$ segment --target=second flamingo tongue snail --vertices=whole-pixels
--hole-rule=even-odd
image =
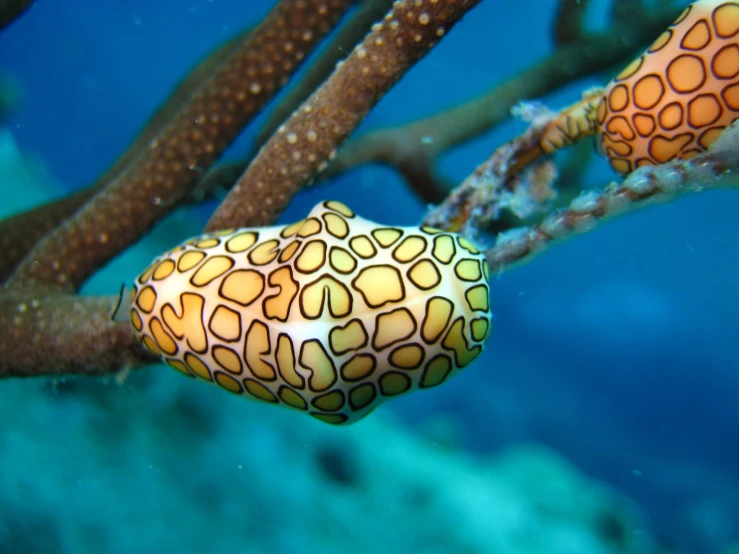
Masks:
[[[586,94],[582,101],[562,111],[546,131],[538,144],[542,152],[550,153],[586,135],[596,134],[599,149],[618,173],[626,174],[644,165],[656,165],[678,158],[687,159],[708,148],[739,115],[739,2],[720,0],[700,0],[687,7],[676,21],[649,47],[610,82],[605,90],[597,90]]]

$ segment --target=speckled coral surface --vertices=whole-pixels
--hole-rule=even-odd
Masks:
[[[298,189],[304,185],[332,159],[336,150],[352,132],[381,97],[415,62],[426,54],[479,0],[403,0],[396,2],[382,21],[374,25],[371,32],[334,73],[291,117],[266,144],[255,161],[243,175],[208,223],[207,229],[211,231],[233,227],[266,225],[274,221]]]
[[[77,215],[37,245],[8,283],[18,288],[75,290],[99,267],[139,238],[180,200],[201,174],[231,142],[246,123],[286,81],[318,40],[331,29],[339,17],[351,4],[351,0],[282,0],[246,41],[194,95],[191,100],[150,145],[150,149],[132,166],[84,207]]]

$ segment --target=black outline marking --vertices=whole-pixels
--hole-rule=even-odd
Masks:
[[[334,425],[342,425],[348,422],[349,418],[346,414],[342,413],[337,413],[333,414],[331,413],[313,412],[309,412],[309,414],[320,421],[327,424]],[[319,416],[336,417],[341,420],[336,422],[330,421],[325,421]]]
[[[230,343],[236,342],[240,340],[242,335],[242,322],[241,315],[238,311],[234,310],[223,304],[218,304],[212,313],[208,323],[207,329],[215,336],[219,339],[225,342]],[[212,327],[214,318],[219,309],[224,309],[237,315],[238,319],[238,336],[234,339],[229,339],[222,336],[217,333]]]
[[[672,91],[678,94],[692,94],[701,89],[705,84],[707,80],[707,72],[705,63],[702,57],[694,54],[681,54],[681,55],[674,57],[667,66],[664,71],[664,79]],[[699,84],[694,88],[682,91],[677,89],[669,76],[670,68],[682,58],[692,58],[698,61],[702,70],[702,78]],[[686,73],[683,71],[676,72],[680,74]]]
[[[376,264],[361,269],[357,276],[352,280],[351,285],[353,289],[360,293],[366,305],[373,309],[378,309],[390,303],[395,303],[404,301],[406,298],[406,291],[403,277],[399,270],[390,264]],[[364,273],[375,268],[389,268],[396,272],[401,289],[401,294],[400,298],[390,300],[386,300],[380,304],[373,304],[369,303],[363,290],[356,286],[356,281],[360,279]]]
[[[703,138],[709,133],[713,131],[719,131],[720,134],[724,129],[724,127],[718,126],[714,126],[702,132],[696,141],[696,144],[703,149],[707,149],[710,144],[707,145],[703,143]],[[714,137],[714,142],[716,139]]]
[[[350,229],[349,224],[344,217],[336,213],[330,212],[328,213],[324,213],[322,217],[326,232],[331,236],[338,239],[343,239],[347,237],[350,233]],[[345,228],[345,232],[343,235],[332,232],[330,228],[331,226],[328,220],[328,216],[334,217],[340,220],[344,224]]]
[[[214,345],[211,350],[211,354],[213,359],[218,365],[221,368],[225,370],[230,374],[235,375],[242,375],[244,366],[244,361],[238,353],[233,349],[226,346],[220,345]],[[218,358],[216,352],[221,352],[219,351],[224,350],[233,354],[238,362],[239,366],[239,371],[234,371],[226,367]]]
[[[459,316],[452,324],[440,344],[442,348],[446,351],[454,353],[454,367],[460,369],[465,367],[475,359],[481,352],[483,348],[479,345],[473,345],[470,349],[470,343],[465,333],[465,327],[467,322],[465,317]],[[468,353],[474,353],[466,364],[461,364],[459,359],[460,357],[457,351],[457,349],[451,348],[445,344],[456,324],[461,321],[460,335],[464,343],[464,350]]]
[[[635,141],[636,136],[636,132],[632,129],[630,121],[623,115],[616,115],[611,117],[605,127],[607,132],[613,137],[619,137],[629,142]],[[628,136],[623,133],[621,128],[613,129],[611,125],[625,125],[631,136]]]
[[[692,143],[695,138],[695,133],[687,132],[674,136],[670,137],[660,134],[656,135],[650,139],[647,150],[649,154],[658,164],[665,163],[674,159],[682,152],[682,150]],[[653,147],[655,139],[663,139],[669,143],[673,143],[681,137],[684,137],[689,136],[690,138],[672,156],[662,161],[659,160],[653,153]]]
[[[269,239],[254,245],[246,256],[250,264],[256,267],[261,267],[271,263],[279,256],[279,247],[281,243],[278,239]],[[274,256],[266,261],[257,264],[253,259],[255,252],[261,248],[265,248],[273,242],[276,243],[264,253],[268,256],[274,253]]]
[[[434,262],[434,261],[429,258],[422,258],[415,263],[406,273],[407,278],[414,286],[420,290],[424,291],[428,291],[433,289],[437,287],[442,281],[442,277],[441,273],[439,269]],[[433,268],[436,273],[437,279],[433,285],[426,287],[421,286],[411,275],[415,268],[424,262],[428,262]]]
[[[415,334],[418,329],[418,324],[410,311],[404,307],[400,307],[387,312],[385,312],[377,315],[375,319],[375,325],[372,340],[372,347],[376,352],[380,352],[398,343],[406,340]],[[408,334],[402,337],[398,337],[394,340],[381,347],[377,346],[376,340],[380,326],[380,318],[386,317],[401,311],[406,312],[413,324],[413,330]]]
[[[734,88],[739,90],[739,83],[731,83],[722,89],[720,93],[722,99],[725,105],[730,111],[735,112],[739,111],[739,105],[735,109],[727,100],[725,94],[728,90]],[[733,123],[736,119],[731,121]]]
[[[126,283],[121,283],[119,291],[118,299],[114,308],[110,316],[110,321],[115,321],[118,314],[119,309],[121,308],[126,287]],[[136,294],[137,290],[134,284],[132,296],[133,299]],[[133,310],[135,309],[132,304],[131,309]]]
[[[377,368],[377,359],[374,354],[362,353],[358,353],[341,365],[340,372],[341,378],[343,382],[351,383],[362,382],[372,375]],[[345,369],[350,363],[359,358],[370,358],[373,364],[371,369],[365,374],[360,377],[354,378],[345,376]]]
[[[447,355],[442,353],[440,353],[429,359],[425,366],[418,387],[424,389],[432,388],[442,384],[446,381],[454,370],[455,369],[454,360]],[[439,382],[431,385],[425,384],[429,370],[429,366],[439,358],[443,358],[447,360],[449,367],[447,372]]]
[[[490,302],[489,297],[490,293],[489,288],[484,282],[469,288],[465,292],[465,300],[466,300],[470,310],[474,312],[479,312],[490,313]],[[473,308],[469,299],[468,295],[474,290],[479,289],[477,288],[484,287],[486,291],[486,298],[487,308]]]
[[[239,232],[225,241],[224,248],[226,251],[232,254],[241,254],[254,247],[259,244],[259,231],[249,231],[245,230]],[[254,242],[249,246],[241,250],[232,250],[229,246],[232,240],[234,240],[238,237],[246,234],[254,235]]]
[[[394,227],[382,227],[372,230],[370,233],[377,243],[381,249],[386,249],[391,247],[404,235],[404,231],[402,228]],[[385,231],[398,231],[398,236],[386,245],[385,245],[377,238],[376,234]]]
[[[632,86],[632,102],[635,107],[647,111],[652,110],[663,98],[666,91],[666,87],[664,81],[667,80],[666,75],[664,78],[660,75],[654,73],[650,73],[643,76],[636,81]],[[650,79],[655,78],[659,81],[661,88],[661,92],[653,103],[649,106],[641,105],[637,102],[639,96],[636,92],[636,88],[641,83],[647,79]]]
[[[454,260],[457,254],[457,247],[456,242],[452,234],[444,233],[446,234],[441,234],[435,237],[433,247],[431,251],[431,256],[435,259],[440,263],[446,265],[450,264],[452,260]],[[448,238],[447,239],[451,241],[452,248],[452,252],[448,260],[446,261],[439,257],[436,252],[437,248],[443,248],[437,246],[437,241],[441,240],[443,236]]]
[[[278,390],[277,396],[282,403],[291,408],[298,409],[298,410],[307,411],[309,405],[305,398],[299,393],[292,388],[286,385],[281,385]],[[285,399],[283,395],[283,391],[289,391],[293,393],[297,396],[303,401],[304,405],[303,407],[297,406],[289,402]]]
[[[290,385],[290,387],[296,388],[302,390],[306,388],[306,379],[297,372],[297,360],[295,354],[295,347],[292,338],[286,333],[280,333],[277,339],[277,343],[274,357],[278,375],[282,381]],[[279,360],[279,356],[281,340],[282,336],[286,338],[289,344],[290,356],[292,359],[292,364],[293,370],[302,383],[301,385],[293,385],[283,372]]]
[[[304,220],[302,225],[299,228],[295,236],[302,238],[306,238],[311,237],[322,232],[323,228],[323,224],[318,218],[314,217],[309,217]],[[318,225],[318,230],[309,234],[305,235],[300,233],[304,230],[303,229],[311,220],[316,222]]]
[[[420,335],[422,339],[427,345],[431,345],[437,342],[441,337],[450,324],[454,310],[454,303],[446,297],[437,295],[431,298],[426,302],[424,319],[421,325],[421,331]],[[449,315],[448,316],[446,322],[439,333],[431,340],[427,339],[424,329],[430,316],[430,304],[432,300],[442,300],[450,305]]]
[[[334,386],[338,379],[338,375],[334,361],[325,348],[321,341],[317,339],[310,339],[303,342],[301,345],[298,357],[299,366],[311,372],[311,376],[307,379],[308,389],[313,392],[322,392]],[[315,371],[312,367],[308,366],[303,362],[304,350],[309,343],[313,343],[317,344],[327,359],[328,359],[332,369],[333,377],[332,381],[324,388],[318,389],[313,388],[312,382],[315,376]]]
[[[267,320],[276,320],[284,323],[287,322],[293,302],[298,295],[301,289],[299,283],[294,279],[292,269],[290,265],[283,265],[270,273],[267,280],[270,287],[279,288],[279,292],[273,295],[265,297],[262,303],[262,312]],[[273,282],[273,276],[279,272],[285,272],[286,270],[289,274],[289,278],[295,289],[291,299],[288,303],[286,312],[284,318],[270,315],[266,306],[269,300],[279,298],[283,293],[285,287],[278,283]]]
[[[482,279],[483,274],[480,265],[480,259],[470,258],[463,258],[456,263],[454,267],[454,272],[458,279],[465,282],[476,282]],[[479,277],[473,279],[464,277],[460,274],[459,265],[467,262],[472,262],[476,264],[476,269]]]
[[[300,248],[302,241],[295,239],[282,248],[279,255],[277,259],[278,263],[284,264],[290,261]],[[288,257],[283,258],[285,254],[292,245],[296,245]]]
[[[338,273],[342,275],[348,275],[352,273],[356,270],[358,266],[358,262],[355,258],[353,254],[346,249],[342,247],[333,245],[329,250],[328,257],[328,261],[331,268]],[[343,252],[348,256],[349,256],[354,263],[352,269],[348,271],[344,271],[338,268],[334,263],[332,258],[334,251],[339,251]]]
[[[345,407],[347,403],[346,396],[341,389],[334,389],[315,397],[311,400],[311,404],[314,408],[324,411],[322,412],[334,413],[340,411]],[[336,408],[332,408],[322,407],[316,403],[330,396],[337,395],[337,393],[341,400],[340,406]]]
[[[178,258],[177,263],[177,270],[181,273],[185,273],[194,269],[204,261],[208,257],[206,253],[199,250],[191,249],[182,253],[182,255]],[[183,259],[187,254],[201,254],[202,256],[198,262],[186,269],[184,269],[180,266]]]
[[[477,247],[471,240],[461,235],[456,235],[456,241],[460,248],[470,253],[471,254],[476,256],[481,254],[480,250]],[[469,246],[462,245],[462,241],[468,242]]]
[[[352,237],[349,241],[349,246],[352,251],[360,258],[365,260],[370,259],[376,256],[378,252],[377,248],[375,246],[369,237],[365,234],[361,234]],[[356,248],[353,244],[355,240],[364,240],[372,247],[373,251],[371,254],[365,256],[365,255],[359,253]]]
[[[302,225],[305,221],[305,219],[284,225],[279,235],[281,239],[287,239],[296,236],[297,233]],[[290,234],[285,234],[288,229],[294,226],[296,231]]]
[[[404,394],[408,392],[412,389],[413,383],[412,379],[405,374],[397,371],[388,371],[383,374],[380,378],[378,383],[380,388],[382,395],[386,397],[393,397],[398,396]],[[382,383],[389,378],[399,376],[406,381],[406,388],[399,392],[395,392],[389,393],[385,391],[385,385]]]
[[[235,261],[232,257],[224,255],[214,255],[202,264],[189,280],[189,282],[193,287],[200,288],[205,287],[215,280],[221,277],[230,271],[235,266]],[[212,277],[201,284],[197,284],[193,281],[197,276],[207,265],[209,263],[220,258],[224,258],[230,262],[230,266],[225,270]]]
[[[470,321],[470,336],[475,342],[482,343],[489,334],[490,333],[491,323],[489,318],[485,317],[478,317],[480,318],[475,318]],[[485,331],[480,339],[476,338],[475,327],[475,323],[480,322],[485,323]]]
[[[344,217],[348,219],[352,219],[356,217],[356,214],[347,206],[343,203],[339,201],[335,200],[327,200],[322,203],[323,207]],[[351,215],[348,215],[342,212],[335,208],[333,208],[328,204],[333,203],[331,202],[340,204],[349,211]]]
[[[313,320],[317,320],[321,318],[324,312],[325,307],[328,306],[328,311],[332,318],[339,319],[346,317],[353,312],[353,295],[350,289],[343,283],[329,273],[325,273],[310,283],[305,284],[299,292],[299,296],[298,303],[300,312],[304,319]],[[306,312],[304,306],[304,296],[307,290],[321,282],[324,279],[330,279],[344,289],[349,299],[349,304],[346,312],[339,315],[333,311],[328,286],[322,287],[322,293],[319,313],[315,316],[309,316]]]
[[[183,296],[188,295],[199,297],[202,302],[200,310],[200,321],[205,340],[205,346],[202,351],[192,346],[189,338],[186,339],[187,346],[199,354],[203,354],[208,351],[210,342],[209,337],[208,328],[204,320],[206,299],[203,295],[193,292],[182,292],[178,297],[180,304],[180,311],[182,315],[178,316],[174,306],[169,302],[163,306],[160,310],[163,324],[170,330],[174,336],[181,340],[185,337],[184,332],[180,337],[168,324],[164,315],[164,309],[169,306],[177,320],[182,321],[184,317],[184,309]]]
[[[321,270],[326,264],[327,259],[328,245],[323,239],[314,239],[313,240],[307,241],[302,248],[300,253],[292,265],[296,271],[302,274],[309,275]],[[321,261],[314,269],[305,270],[300,268],[299,265],[301,259],[310,246],[317,243],[323,246]]]
[[[183,356],[183,360],[187,365],[196,377],[210,382],[214,382],[212,371],[205,362],[192,352],[186,351]],[[190,361],[188,361],[188,356],[195,358],[205,369],[209,376],[208,378],[200,376],[194,369]]]
[[[729,35],[725,35],[719,34],[717,25],[716,20],[717,20],[716,13],[721,8],[729,6],[737,6],[735,2],[726,2],[716,7],[711,13],[711,21],[716,32],[716,36],[722,39],[726,39],[731,38],[735,36],[739,33],[739,26],[733,34]],[[688,8],[692,7],[692,3],[690,7]]]
[[[244,337],[244,345],[242,358],[245,365],[249,371],[256,379],[267,382],[274,382],[277,378],[277,372],[274,366],[269,362],[264,360],[263,357],[269,355],[272,351],[270,331],[269,325],[265,322],[257,318],[253,318],[248,328]],[[249,348],[249,336],[257,324],[263,325],[266,330],[267,344],[267,350],[262,352],[257,352],[258,359],[264,364],[271,368],[272,372],[272,377],[263,377],[254,371],[248,360],[249,357],[247,351]]]
[[[394,260],[399,263],[404,264],[413,262],[417,258],[425,252],[428,247],[428,242],[426,238],[420,235],[413,234],[409,234],[403,238],[403,239],[394,249],[391,255]],[[408,241],[414,239],[420,239],[423,243],[423,247],[414,255],[408,259],[402,260],[397,255],[397,251]]]
[[[692,129],[698,130],[714,124],[721,119],[724,114],[724,107],[721,102],[714,93],[703,93],[695,96],[687,102],[687,114],[686,121],[689,127]],[[702,98],[712,98],[716,103],[718,110],[718,114],[713,120],[702,125],[695,125],[691,120],[692,111],[691,106],[693,103]]]
[[[347,402],[352,411],[360,411],[369,407],[377,400],[378,396],[377,389],[373,383],[367,382],[369,383],[363,383],[350,389],[347,395]],[[360,390],[367,387],[370,387],[371,395],[365,404],[360,405],[356,403],[353,397],[356,394],[360,394]]]
[[[171,358],[163,357],[162,359],[166,365],[184,376],[197,379],[197,376],[194,375],[186,363],[178,358]],[[182,364],[187,373],[183,372],[171,365],[174,361]]]
[[[136,282],[143,286],[150,280],[153,274],[154,269],[158,264],[161,259],[161,255],[153,261],[141,274],[137,277]]]
[[[361,320],[357,318],[353,318],[343,326],[336,326],[331,329],[328,336],[329,348],[334,355],[339,356],[351,351],[356,351],[364,347],[368,344],[369,336],[366,329]],[[355,321],[360,325],[364,338],[362,342],[359,346],[350,348],[340,351],[334,350],[333,339],[334,332],[341,332],[346,331],[348,327],[354,323]]]
[[[622,83],[628,80],[638,73],[641,69],[647,55],[643,54],[633,60],[621,71],[619,73],[614,80],[615,83]],[[623,77],[619,77],[631,64],[638,60],[639,62],[637,65],[628,75]],[[665,44],[671,40],[671,36]]]
[[[247,377],[242,379],[244,390],[248,395],[256,400],[272,404],[279,404],[280,400],[271,390],[262,383],[259,380]],[[265,399],[258,396],[254,393],[248,389],[248,383],[256,383],[257,385],[262,387],[270,393],[272,399]],[[292,406],[289,403],[288,406]]]
[[[712,42],[713,38],[711,30],[711,26],[708,21],[704,18],[698,20],[684,33],[680,42],[680,49],[691,52],[696,52],[702,50]],[[707,31],[708,37],[706,41],[702,46],[695,48],[685,46],[685,42],[687,38],[693,31],[697,27],[702,24],[705,26],[705,30]]]
[[[736,66],[736,70],[733,75],[727,77],[723,77],[718,74],[715,68],[716,59],[720,54],[726,50],[731,49],[735,50],[738,58],[739,58],[739,46],[735,43],[731,43],[724,46],[714,53],[711,59],[710,69],[711,73],[716,79],[723,80],[727,80],[736,78],[739,73],[739,62]]]
[[[235,378],[231,375],[222,371],[214,370],[213,373],[213,382],[217,384],[220,388],[228,392],[235,394],[243,395],[244,391],[243,387],[239,380]],[[223,375],[227,380],[231,380],[236,383],[239,387],[239,392],[233,391],[222,385],[218,378]]]
[[[388,361],[393,367],[409,371],[413,371],[421,367],[425,359],[426,353],[426,348],[422,345],[416,342],[400,345],[393,349],[388,355]],[[405,366],[393,361],[393,355],[403,349],[409,348],[416,347],[421,351],[420,361],[414,366]]]
[[[264,274],[260,271],[248,268],[248,269],[239,268],[229,272],[227,275],[224,275],[219,286],[218,291],[219,297],[230,302],[233,302],[243,307],[248,307],[259,299],[266,290],[265,279]],[[255,273],[261,277],[261,290],[249,303],[244,303],[232,297],[225,294],[223,290],[227,280],[236,273],[247,273],[249,272]]]
[[[638,136],[642,138],[646,138],[650,136],[654,133],[657,128],[657,123],[654,117],[650,114],[638,113],[632,114],[632,123],[636,132]],[[639,126],[636,122],[636,117],[642,118],[646,118],[650,120],[652,125],[652,129],[646,134],[641,132]]]
[[[214,248],[220,245],[221,239],[217,237],[210,234],[206,234],[191,240],[186,243],[186,244],[195,248],[202,249],[209,249]],[[215,240],[216,244],[209,246],[204,247],[199,245],[201,243],[210,240]]]
[[[650,45],[647,50],[647,54],[652,54],[660,51],[666,47],[674,38],[674,33],[672,28],[668,28],[655,39]],[[659,48],[653,49],[654,43],[658,41],[666,32],[669,36],[662,44]],[[636,72],[635,72],[630,75],[632,78]],[[640,64],[640,69],[643,64]]]
[[[140,333],[144,328],[144,323],[143,319],[136,308],[131,308],[130,311],[131,323],[136,333]],[[137,326],[134,322],[134,315],[138,320],[141,326]]]
[[[149,285],[143,286],[140,291],[136,295],[135,302],[133,303],[139,310],[145,314],[151,314],[156,306],[156,303],[158,299],[158,295],[154,286]],[[152,305],[151,309],[147,310],[140,304],[140,299],[142,294],[147,288],[152,290],[154,297],[154,301]]]
[[[171,357],[175,356],[180,351],[178,341],[168,333],[162,320],[158,316],[154,316],[148,319],[148,327],[151,333],[151,337],[162,354],[163,355],[167,355]],[[156,334],[152,326],[155,321],[158,324],[164,334],[174,345],[174,351],[169,351],[165,350],[156,338]]]
[[[678,17],[676,21],[671,25],[671,27],[675,27],[679,25],[681,22],[685,20],[692,10],[693,6],[693,4],[689,4]]]
[[[624,84],[618,84],[610,90],[607,97],[608,109],[610,113],[617,113],[625,110],[630,104],[630,96],[628,87]],[[615,91],[620,88],[624,89],[626,96],[626,100],[622,108],[617,109],[613,107],[612,97]]]

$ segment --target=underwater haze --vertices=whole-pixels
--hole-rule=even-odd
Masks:
[[[161,364],[116,377],[9,379],[0,384],[0,554],[143,553],[332,553],[355,552],[542,554],[726,554],[739,552],[739,231],[738,191],[707,191],[615,219],[491,280],[492,333],[483,353],[448,384],[388,401],[355,425],[333,427],[295,412],[247,400],[184,377]],[[245,28],[259,23],[276,3],[270,0],[172,0],[111,2],[39,0],[0,34],[0,218],[89,185],[116,160],[185,74],[209,52]],[[504,82],[553,51],[550,28],[558,2],[551,0],[483,0],[378,103],[357,133],[402,124],[452,107]],[[367,219],[390,225],[418,225],[428,208],[395,171],[381,165],[363,166],[298,193],[279,222],[300,220],[322,199],[339,200]],[[129,285],[158,254],[201,232],[217,204],[213,200],[179,209],[86,284],[83,294],[116,294],[123,283]],[[525,130],[526,124],[512,118],[492,131],[445,154],[438,169],[450,182],[459,183],[498,146]],[[612,69],[572,83],[539,100],[556,109],[578,100],[583,90],[610,80]],[[587,187],[599,187],[619,177],[595,155],[583,176]],[[228,160],[246,156],[265,117],[262,113],[226,153]],[[587,28],[600,30],[610,4],[602,0],[589,5]]]

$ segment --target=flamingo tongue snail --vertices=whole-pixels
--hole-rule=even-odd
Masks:
[[[488,267],[483,255],[464,237],[429,227],[388,227],[360,218],[340,202],[328,201],[315,206],[306,219],[290,225],[230,230],[198,236],[158,257],[135,281],[130,320],[142,344],[173,368],[190,377],[211,381],[228,391],[265,402],[289,406],[332,424],[350,423],[361,418],[386,399],[414,390],[437,386],[468,365],[482,350],[490,331],[491,318],[488,284]]]

